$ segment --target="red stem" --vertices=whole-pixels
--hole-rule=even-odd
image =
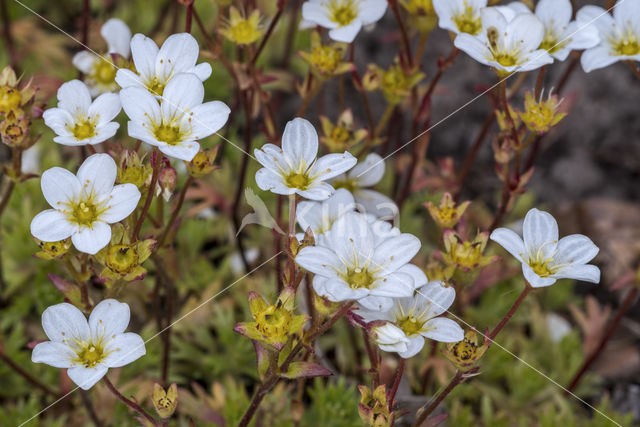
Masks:
[[[153,196],[155,192],[155,187],[157,182],[162,156],[156,148],[152,155],[155,156],[155,161],[153,165],[153,169],[151,181],[145,202],[135,227],[132,235],[134,240],[137,240],[142,227],[142,225],[150,207]]]
[[[158,426],[160,425],[156,419],[155,419],[141,407],[135,402],[127,398],[118,391],[115,387],[110,381],[106,375],[102,379],[103,382],[112,393],[120,400],[132,409],[137,412],[143,416],[154,426]]]
[[[397,391],[403,375],[406,361],[404,358],[400,358],[393,384],[388,397],[388,407],[390,412],[393,412],[394,402]]]
[[[193,12],[193,8],[195,0],[192,0],[186,7],[186,17],[185,28],[185,32],[190,33],[191,33],[192,22]]]
[[[522,302],[532,289],[530,285],[525,281],[525,287],[517,299],[507,313],[495,328],[492,330],[488,336],[488,340],[493,340],[511,318]]]

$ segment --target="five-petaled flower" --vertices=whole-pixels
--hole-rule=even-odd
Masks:
[[[377,238],[374,228],[365,215],[354,212],[345,214],[336,221],[317,246],[311,246],[301,249],[295,260],[301,267],[315,274],[313,281],[313,286],[316,292],[334,302],[356,300],[364,306],[372,310],[387,309],[392,305],[392,298],[411,296],[416,288],[428,282],[427,278],[419,268],[409,263],[421,247],[420,239],[410,234],[404,233],[385,238]]]
[[[128,132],[130,136],[157,147],[168,156],[187,161],[191,161],[201,148],[198,141],[218,131],[227,121],[230,111],[227,105],[219,101],[214,101],[203,103],[204,89],[202,82],[192,73],[180,73],[171,79],[164,89],[160,104],[151,93],[139,87],[131,87],[123,89],[120,93],[123,108],[130,119],[128,123]]]
[[[121,367],[135,361],[146,353],[144,342],[139,335],[131,332],[124,332],[130,321],[130,310],[128,305],[113,299],[106,299],[95,306],[88,320],[78,308],[68,303],[57,304],[46,309],[42,315],[42,326],[50,341],[41,342],[33,348],[32,361],[36,363],[43,363],[59,368],[67,368],[67,373],[73,382],[83,389],[88,390],[106,374],[109,368]]]
[[[576,19],[580,25],[594,25],[599,34],[600,43],[584,52],[581,58],[581,64],[585,72],[605,67],[619,61],[640,61],[640,3],[636,0],[626,1],[622,0],[617,2],[613,8],[613,16],[603,8],[591,5],[585,6],[578,11]]]
[[[568,278],[596,283],[600,281],[600,270],[595,265],[586,264],[595,257],[600,249],[586,236],[579,234],[570,235],[558,240],[558,225],[552,215],[534,208],[527,213],[523,225],[523,238],[511,230],[504,228],[499,228],[493,231],[490,238],[502,246],[521,263],[524,276],[532,287],[542,287],[552,285],[557,279]]]
[[[204,81],[211,75],[212,69],[208,63],[203,63],[196,65],[199,53],[199,47],[197,41],[190,34],[184,33],[170,35],[159,49],[153,40],[141,34],[136,34],[131,40],[131,52],[136,72],[126,69],[119,69],[116,75],[116,82],[124,89],[132,86],[144,88],[157,97],[162,95],[165,88],[174,77],[181,73],[190,73],[196,75],[200,81]]]
[[[466,53],[478,62],[492,67],[500,73],[509,73],[534,70],[546,64],[552,63],[553,59],[546,50],[538,48],[544,39],[545,29],[541,21],[534,15],[530,13],[518,14],[510,20],[511,15],[515,13],[508,8],[502,9],[495,7],[481,9],[482,28],[481,32],[475,36],[465,33],[459,34],[454,41],[455,46]],[[510,11],[509,17],[505,15],[505,11]]]
[[[307,0],[302,7],[302,14],[303,20],[302,27],[311,27],[317,25],[329,29],[329,37],[333,40],[351,44],[363,26],[375,23],[382,18],[386,11],[387,3],[385,0]]]
[[[72,80],[61,85],[57,93],[58,101],[58,107],[48,109],[44,112],[43,117],[45,124],[57,134],[53,139],[57,143],[64,145],[76,146],[88,144],[92,145],[100,143],[114,136],[119,127],[118,123],[112,121],[122,109],[118,94],[106,93],[102,94],[92,102],[90,91],[84,83],[78,80]]]
[[[482,28],[480,10],[487,6],[487,0],[433,0],[433,7],[438,17],[438,23],[439,27],[453,32],[456,34],[465,33],[473,35],[479,34]]]
[[[45,210],[34,217],[31,223],[31,232],[33,236],[45,242],[55,242],[71,237],[73,244],[77,250],[94,255],[109,243],[111,236],[111,228],[109,224],[118,222],[130,215],[136,207],[141,196],[136,186],[132,184],[114,185],[117,172],[115,161],[108,154],[94,154],[85,160],[75,175],[67,170],[59,167],[50,168],[42,174],[41,185],[43,195],[53,209]]]
[[[79,52],[74,56],[72,61],[75,67],[85,74],[85,82],[89,88],[92,96],[96,96],[104,93],[117,91],[121,88],[116,82],[116,75],[118,68],[127,67],[129,63],[131,34],[130,30],[124,22],[115,18],[111,18],[101,28],[101,34],[103,38],[107,43],[108,49],[107,55],[101,57],[87,50]]]
[[[447,343],[462,341],[465,333],[460,326],[452,320],[444,317],[437,317],[449,309],[455,298],[455,291],[453,287],[448,287],[440,282],[430,282],[415,291],[413,296],[402,298],[396,298],[393,305],[389,310],[381,311],[371,311],[361,310],[357,312],[366,322],[381,321],[392,322],[396,327],[393,341],[386,336],[387,341],[399,343],[406,342],[406,350],[397,344],[391,349],[387,343],[382,349],[386,351],[394,351],[404,358],[410,358],[419,352],[424,345],[425,338]],[[403,341],[403,336],[407,341]]]
[[[335,192],[334,188],[325,181],[341,174],[352,168],[357,162],[356,158],[346,151],[341,154],[336,153],[317,158],[318,148],[318,136],[312,124],[303,118],[297,118],[287,123],[282,138],[282,148],[272,144],[266,144],[261,148],[254,151],[255,156],[259,163],[264,167],[256,172],[255,180],[260,189],[283,195],[290,195],[297,194],[310,200],[325,200]]]

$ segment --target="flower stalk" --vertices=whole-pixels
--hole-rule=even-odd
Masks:
[[[120,400],[126,405],[141,415],[154,426],[160,426],[161,424],[138,404],[134,401],[125,397],[125,396],[121,394],[108,378],[106,375],[102,379],[103,382],[109,390]]]

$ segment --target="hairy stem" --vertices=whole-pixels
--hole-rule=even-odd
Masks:
[[[422,411],[418,417],[414,427],[418,427],[422,425],[427,418],[438,406],[445,398],[458,384],[462,383],[465,379],[462,371],[458,370],[455,375],[445,389],[427,408]]]
[[[125,404],[132,409],[137,412],[145,418],[154,426],[158,426],[161,424],[147,412],[139,405],[135,402],[127,398],[118,391],[115,387],[110,381],[106,375],[102,379],[103,382],[112,393],[120,400]]]
[[[532,288],[525,280],[525,287],[517,299],[509,310],[503,318],[498,324],[490,333],[488,336],[488,340],[493,340],[502,329],[508,322],[511,318],[522,302],[532,289]]]
[[[406,361],[402,356],[399,361],[393,384],[388,397],[388,408],[390,412],[393,412],[395,397],[396,394],[403,375]]]

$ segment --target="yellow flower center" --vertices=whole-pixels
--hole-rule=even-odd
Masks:
[[[87,139],[96,136],[96,129],[95,120],[84,119],[77,122],[72,129],[70,129],[72,133],[76,139],[81,140]]]
[[[22,100],[22,96],[19,90],[15,88],[7,86],[0,86],[0,113],[8,113],[9,111],[18,109]]]
[[[105,346],[102,340],[101,340],[96,343],[83,341],[73,343],[76,353],[76,357],[72,359],[73,362],[81,364],[87,368],[94,368],[99,363],[110,353],[105,351]]]
[[[266,337],[276,338],[286,335],[291,323],[292,319],[291,313],[283,307],[280,307],[275,305],[271,305],[266,307],[263,311],[255,315],[256,328]]]
[[[531,268],[538,276],[543,277],[547,277],[554,274],[554,269],[548,265],[551,260],[550,258],[545,260],[536,259],[530,260],[528,263]]]
[[[114,84],[117,70],[112,61],[108,61],[100,59],[94,62],[93,70],[91,70],[90,77],[100,84],[105,85]]]
[[[88,199],[67,203],[68,209],[63,211],[67,216],[68,220],[81,226],[91,227],[94,222],[98,221],[100,217],[107,209],[102,203],[95,203],[93,199],[93,195],[87,198]]]
[[[323,74],[331,74],[336,70],[342,59],[343,53],[341,49],[334,48],[330,46],[318,46],[313,49],[311,55],[311,64]]]
[[[461,33],[467,33],[473,35],[477,35],[481,31],[482,27],[481,19],[479,14],[465,1],[465,6],[462,12],[459,13],[452,16],[452,20],[458,29]]]
[[[235,42],[239,44],[250,44],[254,42],[260,38],[262,34],[259,30],[256,25],[248,19],[242,19],[233,25],[229,27],[230,38]]]
[[[341,180],[332,182],[332,186],[336,189],[342,188],[346,189],[351,192],[355,191],[357,187],[356,182],[356,180],[351,179],[347,179],[345,180]]]
[[[41,242],[39,246],[49,257],[54,258],[58,258],[66,254],[70,247],[68,240],[61,240],[63,241],[49,242]]]
[[[418,335],[421,331],[425,322],[410,315],[397,320],[398,327],[403,330],[407,336],[413,336]]]
[[[126,274],[139,264],[139,258],[134,246],[122,244],[118,245],[109,246],[105,260],[107,267],[113,271],[120,274]]]
[[[612,41],[612,47],[614,55],[625,56],[631,56],[640,54],[640,44],[638,38],[631,30],[627,30],[625,35],[618,39]]]
[[[538,49],[546,50],[549,54],[553,54],[566,46],[571,40],[571,38],[560,41],[558,36],[557,36],[552,28],[548,28],[545,33],[545,35]]]
[[[329,17],[330,20],[342,26],[350,25],[358,15],[358,9],[357,0],[330,0],[328,5]]]
[[[365,269],[357,268],[353,270],[349,270],[345,278],[345,280],[349,285],[352,289],[359,289],[364,288],[369,289],[372,287],[374,280],[373,276]]]
[[[163,82],[159,81],[157,77],[154,77],[151,81],[147,83],[147,90],[153,94],[153,95],[160,96],[163,94],[164,89],[166,85],[166,82]]]
[[[343,144],[350,140],[353,136],[353,132],[346,128],[341,126],[335,126],[331,132],[330,138],[335,141]]]
[[[289,188],[296,188],[302,190],[306,190],[309,186],[311,181],[307,175],[303,173],[292,173],[285,179],[286,183]]]
[[[178,126],[165,124],[155,126],[157,127],[154,130],[154,135],[158,141],[164,142],[169,145],[175,145],[182,141],[182,134]]]

